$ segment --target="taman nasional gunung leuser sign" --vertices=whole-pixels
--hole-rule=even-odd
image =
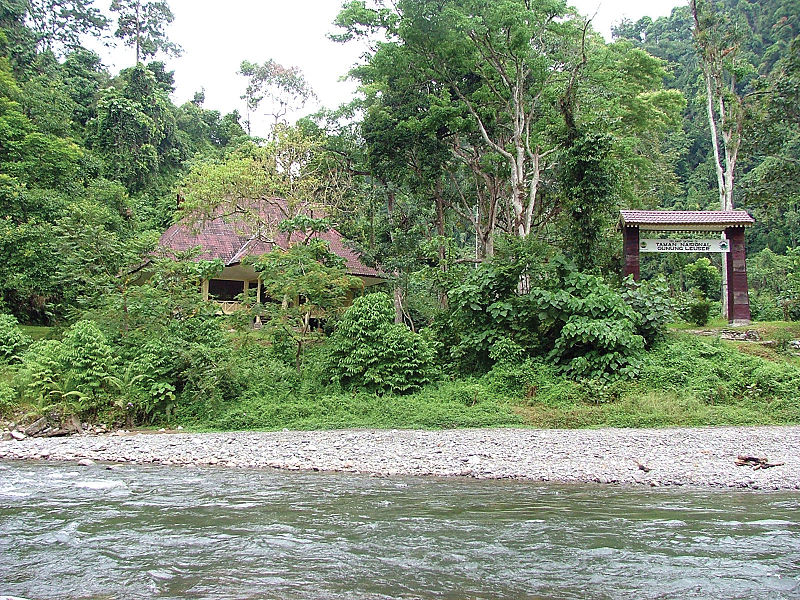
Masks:
[[[728,240],[717,239],[641,239],[639,246],[640,252],[708,252],[727,253],[731,249]]]

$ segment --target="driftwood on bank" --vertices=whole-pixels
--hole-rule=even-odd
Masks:
[[[769,463],[766,457],[758,457],[739,455],[735,463],[738,466],[752,466],[754,470],[763,469],[784,465],[784,463]]]

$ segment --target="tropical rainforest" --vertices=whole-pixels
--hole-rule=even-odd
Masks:
[[[364,43],[368,50],[349,73],[359,90],[350,103],[290,120],[315,94],[301,70],[272,61],[240,63],[245,116],[206,108],[202,90],[183,106],[173,103],[174,75],[162,60],[182,51],[164,32],[174,15],[164,0],[113,0],[106,15],[89,0],[0,0],[0,415],[19,423],[44,418],[55,428],[69,419],[120,426],[180,425],[198,428],[540,426],[646,426],[800,422],[800,363],[794,342],[800,335],[800,1],[693,0],[666,17],[617,22],[610,42],[563,0],[352,0],[343,4],[329,36],[338,43]],[[747,237],[751,311],[759,344],[720,340],[720,255],[666,254],[642,259],[642,283],[621,278],[622,247],[617,222],[622,208],[689,210],[746,209],[756,220]],[[247,201],[276,196],[287,201],[288,218],[265,228],[306,232],[294,246],[249,259],[273,301],[242,297],[239,310],[227,316],[200,295],[201,283],[222,269],[218,261],[199,260],[200,250],[173,254],[157,246],[161,232],[188,215],[201,220],[223,214],[257,220]],[[385,282],[363,290],[317,233],[334,226]],[[131,66],[111,74],[86,40],[106,35],[131,49]],[[249,114],[270,114],[270,130],[253,135]]]

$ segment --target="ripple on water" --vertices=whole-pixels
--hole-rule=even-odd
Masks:
[[[454,599],[580,598],[749,597],[794,598],[800,596],[800,529],[794,524],[800,497],[797,493],[755,493],[694,491],[690,489],[646,491],[630,488],[413,478],[380,479],[350,475],[214,469],[143,467],[88,471],[50,463],[0,466],[0,578],[7,593],[38,598],[204,598],[351,599],[406,598]],[[31,493],[27,498],[8,497],[21,488]]]
[[[123,488],[127,489],[125,482],[116,480],[86,480],[74,482],[72,485],[77,488],[93,490],[106,490],[118,488]]]

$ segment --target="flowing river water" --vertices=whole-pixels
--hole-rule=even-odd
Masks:
[[[0,462],[0,594],[36,599],[255,598],[295,599],[432,598],[440,599],[611,598],[800,598],[800,492],[750,492],[679,488],[644,488],[436,478],[378,478],[355,475],[213,468],[124,466],[108,470],[102,465],[83,467],[62,463]]]

